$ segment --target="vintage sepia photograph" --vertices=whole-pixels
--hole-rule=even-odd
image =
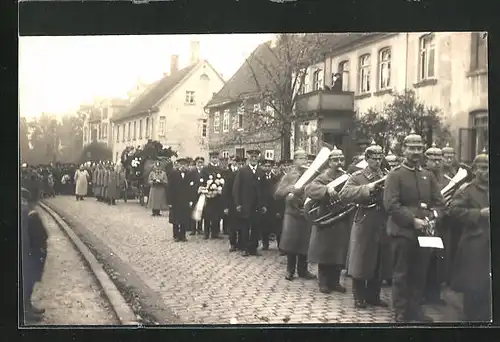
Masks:
[[[196,325],[401,324],[492,322],[492,308],[488,131],[488,34],[484,32],[372,32],[363,33],[294,33],[80,36],[19,36],[20,252],[20,327],[80,325],[144,326]]]

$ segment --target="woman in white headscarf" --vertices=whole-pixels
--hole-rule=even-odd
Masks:
[[[83,200],[85,195],[87,195],[89,174],[88,174],[87,170],[84,169],[84,165],[80,165],[80,169],[76,171],[74,176],[75,184],[75,190],[76,200]]]

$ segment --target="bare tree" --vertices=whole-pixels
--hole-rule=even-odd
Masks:
[[[270,42],[261,45],[245,62],[249,70],[248,81],[254,83],[256,91],[250,93],[240,94],[240,98],[243,102],[243,106],[248,107],[248,102],[257,102],[261,105],[245,111],[245,119],[244,130],[232,130],[232,133],[226,135],[225,140],[222,144],[234,144],[243,143],[263,144],[267,142],[281,141],[282,158],[289,159],[290,154],[291,125],[297,118],[297,114],[293,111],[300,91],[304,84],[306,68],[324,59],[329,40],[334,34],[316,34],[279,34],[274,43]]]

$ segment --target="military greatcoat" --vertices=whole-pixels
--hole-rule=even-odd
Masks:
[[[328,227],[320,227],[313,224],[310,241],[308,248],[308,261],[320,264],[333,265],[340,265],[345,266],[349,241],[349,234],[350,228],[346,218]],[[327,184],[341,175],[335,171],[337,170],[327,169],[305,188],[305,194],[312,199],[320,202],[329,201],[330,196],[327,191]]]
[[[377,279],[382,280],[391,278],[392,274],[392,267],[391,250],[386,231],[387,214],[383,208],[382,203],[378,203],[375,207],[370,208],[362,207],[370,203],[371,196],[367,185],[382,178],[382,174],[373,172],[368,168],[365,169],[354,173],[347,182],[343,189],[339,193],[341,200],[346,203],[355,203],[360,205],[355,214],[350,237],[347,272],[355,279],[367,279],[365,280]]]
[[[285,201],[285,210],[282,233],[280,243],[280,249],[285,252],[291,254],[307,255],[311,231],[311,226],[305,217],[303,211],[303,204],[305,200],[304,189],[294,195],[290,194],[294,185],[303,172],[293,169],[283,177],[277,187],[275,194],[275,199],[281,199]]]
[[[468,186],[455,196],[451,202],[448,210],[450,215],[456,218],[463,228],[463,232],[459,242],[456,256],[454,262],[454,269],[452,283],[452,287],[457,291],[463,292],[472,291],[484,291],[490,287],[491,276],[490,235],[490,225],[489,218],[479,215],[482,208],[489,207],[489,188],[485,185],[473,180]]]

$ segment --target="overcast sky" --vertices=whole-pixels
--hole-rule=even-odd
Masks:
[[[20,37],[19,62],[19,87],[20,115],[26,117],[38,116],[43,112],[59,115],[70,113],[78,108],[80,104],[91,102],[94,97],[119,97],[126,98],[127,91],[133,88],[139,79],[150,82],[160,79],[164,72],[170,72],[170,55],[179,54],[179,67],[188,66],[190,55],[190,40],[200,40],[200,58],[208,60],[226,81],[230,78],[258,44],[273,38],[274,34],[227,34],[222,35],[105,36],[41,37]]]

